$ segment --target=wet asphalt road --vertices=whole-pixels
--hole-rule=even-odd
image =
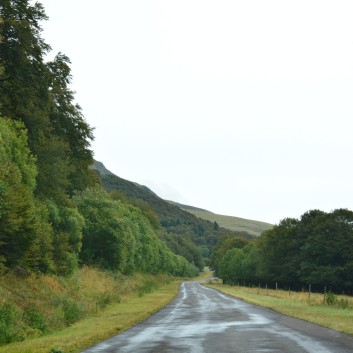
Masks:
[[[264,352],[309,353],[353,353],[353,337],[282,315],[271,310],[251,305],[194,282],[187,282],[182,285],[180,292],[175,300],[150,318],[126,331],[89,349],[85,350],[84,353],[203,353],[260,353]]]

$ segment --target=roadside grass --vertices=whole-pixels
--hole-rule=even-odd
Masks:
[[[249,303],[269,308],[286,315],[297,318],[345,333],[353,336],[353,297],[345,296],[341,296],[337,297],[336,304],[329,305],[324,302],[324,294],[310,293],[310,298],[308,292],[292,292],[281,290],[274,290],[254,287],[252,288],[225,285],[216,282],[204,284],[225,293],[243,300]],[[346,303],[343,305],[340,303]]]
[[[157,291],[140,296],[135,293],[123,296],[122,295],[121,302],[110,305],[105,309],[99,312],[94,316],[80,321],[64,329],[45,336],[27,340],[19,343],[14,343],[0,347],[0,353],[48,353],[53,349],[66,353],[75,353],[80,352],[86,348],[123,331],[130,327],[134,324],[146,318],[158,310],[172,300],[179,289],[180,281],[173,281],[162,287]]]
[[[40,279],[45,285],[29,278],[30,283],[36,285],[38,306],[49,306],[51,298],[44,302],[42,296],[38,296],[38,291],[44,291],[43,297],[53,298],[60,294],[61,296],[69,294],[74,297],[86,298],[80,305],[90,307],[90,312],[79,320],[71,324],[65,325],[63,313],[56,314],[56,321],[63,321],[58,328],[44,335],[37,335],[20,342],[12,343],[0,346],[0,353],[48,353],[52,352],[69,353],[77,353],[103,340],[122,332],[156,312],[170,302],[178,294],[180,285],[183,280],[162,275],[156,276],[139,274],[129,277],[119,276],[115,277],[110,274],[105,274],[98,270],[86,267],[69,279],[46,276]],[[27,282],[22,286],[18,283],[13,284],[18,295],[22,290],[22,300],[28,293],[24,287],[29,287],[29,295],[32,291],[32,287]],[[211,271],[207,270],[192,280],[201,280],[210,276]],[[6,285],[1,287],[2,294],[6,294],[9,300],[11,294]],[[44,316],[54,314],[55,310],[63,309],[59,308],[47,308]],[[66,282],[62,285],[60,281]],[[8,283],[8,279],[4,282]]]

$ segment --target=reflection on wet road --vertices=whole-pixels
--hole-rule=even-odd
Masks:
[[[121,334],[84,351],[84,353],[187,353],[228,353],[233,352],[250,353],[275,352],[298,353],[344,353],[353,352],[353,337],[346,335],[282,315],[267,309],[257,307],[203,286],[196,282],[187,282],[182,285],[178,297],[170,304],[148,319]]]

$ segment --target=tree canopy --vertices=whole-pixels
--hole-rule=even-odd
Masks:
[[[353,212],[346,209],[337,209],[328,213],[318,210],[312,210],[303,214],[300,219],[286,218],[271,229],[262,233],[258,240],[250,244],[252,248],[249,252],[249,246],[239,249],[231,248],[218,262],[219,274],[226,282],[235,283],[245,281],[255,283],[265,283],[273,286],[277,282],[283,287],[287,287],[299,289],[310,284],[314,290],[324,290],[325,285],[329,289],[348,292],[353,292],[353,261],[352,257],[353,249]]]
[[[95,172],[90,168],[93,163],[93,153],[90,147],[93,137],[93,128],[85,121],[81,107],[75,101],[75,94],[70,88],[72,78],[69,58],[60,52],[50,61],[46,61],[46,56],[51,49],[41,36],[41,22],[47,19],[43,5],[29,0],[2,0],[0,4],[0,272],[17,268],[26,271],[50,272],[68,276],[81,264],[89,264],[126,273],[137,271],[154,272],[165,272],[176,275],[195,275],[198,269],[184,258],[173,253],[157,235],[160,226],[159,220],[154,211],[139,201],[135,203],[138,207],[115,200],[99,187],[100,182]]]

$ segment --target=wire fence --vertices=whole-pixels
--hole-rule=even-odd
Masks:
[[[270,286],[266,284],[246,282],[241,283],[239,281],[237,284],[233,284],[230,286],[236,287],[242,291],[246,291],[252,294],[275,297],[279,299],[283,299],[307,302],[311,304],[322,304],[336,306],[342,308],[353,308],[353,297],[346,295],[339,295],[328,290],[326,286],[323,287],[321,292],[319,291],[313,291],[313,286],[309,284],[303,287],[301,291],[293,290],[289,287],[281,288],[280,284],[277,282]],[[221,279],[218,278],[210,280],[210,283],[223,284]]]

